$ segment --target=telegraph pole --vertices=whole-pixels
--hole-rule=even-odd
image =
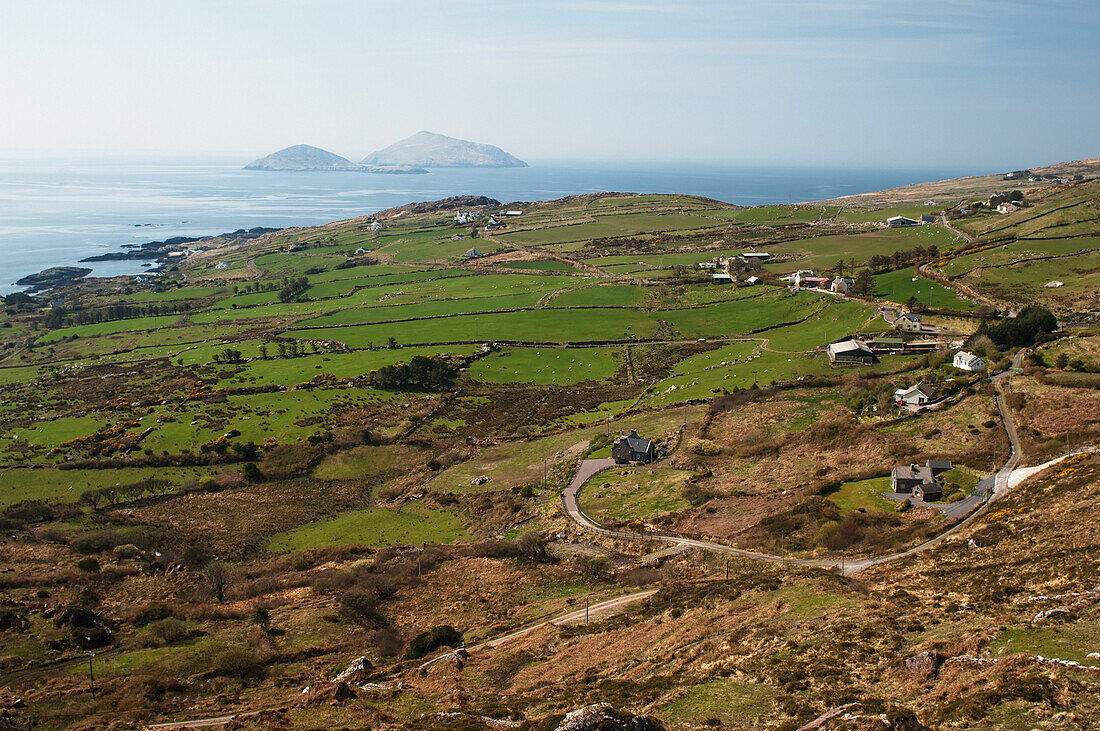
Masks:
[[[93,658],[95,653],[90,651],[86,651],[89,663],[89,672],[90,688],[92,699],[95,700],[96,694],[94,683]]]
[[[589,623],[589,597],[590,596],[586,595],[585,600],[585,624],[588,625]]]

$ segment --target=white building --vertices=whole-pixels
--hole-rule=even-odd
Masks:
[[[509,210],[504,213],[505,216],[519,216],[523,215],[523,211]]]
[[[936,396],[936,392],[934,388],[923,383],[919,383],[907,389],[897,389],[894,394],[894,399],[899,405],[918,406],[928,403],[934,400]]]
[[[482,257],[484,255],[476,248],[470,248],[465,254],[466,257],[471,259],[478,258]]]
[[[830,286],[830,287],[833,292],[844,294],[848,293],[854,285],[854,279],[846,277],[835,277]]]
[[[758,277],[754,275],[749,277],[744,280],[744,285],[752,286],[760,284],[762,280]]]
[[[918,225],[918,221],[909,217],[901,216],[888,217],[885,224],[890,227],[905,227]]]
[[[953,366],[962,370],[972,372],[981,371],[986,369],[986,364],[981,358],[974,354],[964,351],[958,351],[953,358]]]
[[[780,277],[781,281],[798,284],[803,278],[815,276],[813,270],[799,270],[794,273]]]
[[[373,219],[369,227],[372,232],[379,232],[383,230],[385,226],[381,222],[376,219]]]
[[[1004,202],[997,205],[996,209],[998,213],[1007,214],[1015,212],[1020,209],[1020,205],[1016,202],[1010,202]]]

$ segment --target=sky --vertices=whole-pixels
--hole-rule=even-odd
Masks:
[[[252,159],[293,144],[309,143],[355,159],[422,129],[493,144],[527,160],[698,162],[729,164],[1014,168],[1100,155],[1100,4],[1093,0],[664,0],[185,0],[0,0],[0,156],[159,155]]]

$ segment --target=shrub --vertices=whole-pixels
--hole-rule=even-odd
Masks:
[[[699,438],[690,438],[686,444],[686,449],[693,454],[704,456],[714,456],[721,453],[721,447],[716,443],[710,440]]]
[[[373,642],[376,652],[383,657],[393,657],[399,655],[405,647],[405,643],[400,631],[394,628],[384,628],[376,632],[374,638]]]
[[[84,554],[100,553],[130,543],[129,537],[118,532],[106,530],[93,531],[74,537],[69,544],[76,552]]]
[[[185,624],[178,619],[170,617],[151,622],[138,638],[143,647],[158,647],[182,641],[189,637],[189,632]]]
[[[410,643],[409,656],[414,659],[423,657],[437,648],[445,646],[454,647],[459,646],[462,640],[462,634],[449,625],[440,625],[419,635]]]
[[[264,665],[254,651],[243,647],[237,647],[224,650],[215,657],[212,666],[212,670],[219,675],[241,678],[252,678],[261,677],[264,673]]]
[[[98,572],[100,568],[99,563],[94,557],[87,557],[78,561],[77,566],[80,570],[89,573],[94,573]]]

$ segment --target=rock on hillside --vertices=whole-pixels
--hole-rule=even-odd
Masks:
[[[343,157],[319,148],[304,144],[300,144],[286,148],[254,161],[245,166],[245,170],[277,170],[284,171],[329,170],[349,170],[356,171],[361,170],[360,166]]]
[[[374,152],[361,161],[366,165],[406,165],[430,168],[437,167],[526,167],[527,163],[492,145],[471,142],[424,131],[421,131],[382,150]]]

